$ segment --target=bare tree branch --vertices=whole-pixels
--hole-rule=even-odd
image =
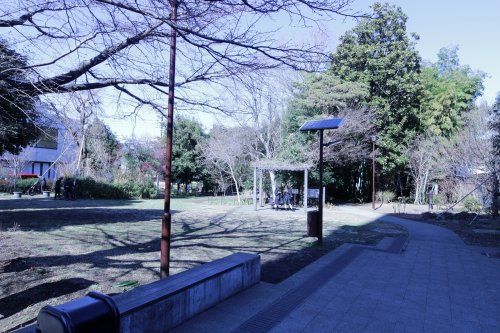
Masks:
[[[128,85],[140,85],[144,87],[140,92],[134,93],[136,102],[152,106],[154,102],[147,99],[154,93],[160,93],[157,88],[166,86],[168,74],[166,68],[168,47],[171,28],[179,35],[178,50],[178,82],[179,92],[186,105],[193,104],[203,106],[207,101],[183,92],[193,89],[204,90],[226,85],[233,80],[244,81],[252,71],[285,66],[297,69],[308,69],[329,59],[329,55],[322,52],[318,45],[283,41],[277,36],[281,28],[287,28],[288,23],[300,22],[304,26],[322,19],[327,20],[336,17],[363,17],[348,10],[352,0],[269,0],[243,1],[239,0],[215,1],[179,0],[179,15],[175,25],[170,18],[169,1],[79,0],[51,1],[39,0],[7,0],[5,5],[0,8],[0,26],[3,36],[12,47],[30,52],[28,66],[22,68],[29,80],[0,77],[11,89],[30,96],[98,89]],[[274,19],[275,15],[289,18],[290,22],[284,22],[281,27],[266,30],[262,28]],[[212,110],[220,109],[215,103]]]

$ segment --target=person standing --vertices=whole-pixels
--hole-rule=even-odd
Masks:
[[[71,185],[70,184],[70,180],[69,178],[65,178],[63,181],[63,193],[65,201],[70,199],[70,189]]]
[[[281,200],[281,192],[279,187],[276,187],[274,198],[274,207],[277,211],[279,209],[279,205]]]
[[[41,188],[41,193],[43,193],[45,191],[46,187],[46,180],[44,177],[41,181],[40,190]]]
[[[63,178],[61,177],[59,177],[56,181],[54,186],[55,196],[54,198],[55,200],[60,199],[62,198],[61,193],[61,188],[62,184],[61,183]]]
[[[285,188],[284,197],[285,209],[288,209],[288,206],[293,212],[293,207],[291,203],[291,197],[292,195],[290,186],[287,184]]]
[[[77,178],[75,178],[77,177],[73,178],[73,180],[71,184],[71,200],[76,200],[76,190],[77,182]]]

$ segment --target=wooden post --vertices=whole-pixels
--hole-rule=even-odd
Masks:
[[[263,194],[263,171],[261,170],[259,170],[259,203],[260,207],[262,207],[264,206],[263,201],[264,203]]]
[[[304,169],[304,181],[303,196],[304,204],[303,202],[304,207],[304,211],[307,212],[308,204],[308,169]]]
[[[319,194],[318,211],[319,219],[318,238],[318,242],[321,246],[323,239],[323,203],[323,132],[322,128],[319,132],[319,137],[320,135],[319,142],[320,155],[319,162]]]

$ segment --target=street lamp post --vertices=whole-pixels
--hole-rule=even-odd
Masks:
[[[323,136],[324,130],[335,129],[342,125],[343,120],[339,118],[330,118],[332,119],[317,120],[309,121],[305,123],[300,127],[300,131],[319,131],[319,198],[318,209],[317,232],[318,242],[321,246],[323,239],[323,199],[323,147],[327,146],[334,145],[341,143],[340,140],[323,144]]]
[[[318,239],[318,243],[322,246],[323,238],[323,199],[324,201],[323,192],[323,145],[324,147],[323,140],[323,134],[324,130],[320,128],[319,133],[319,148],[320,152],[319,157],[319,195],[318,212],[319,218]]]
[[[377,136],[372,134],[371,138],[372,144],[372,209],[375,210],[375,193],[376,195],[375,188],[375,184],[376,164],[376,154],[375,145],[377,140]]]

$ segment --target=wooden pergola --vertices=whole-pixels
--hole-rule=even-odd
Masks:
[[[308,172],[312,165],[306,164],[294,164],[282,161],[270,160],[261,160],[253,163],[252,165],[254,169],[253,192],[253,199],[254,209],[257,210],[257,174],[259,174],[259,198],[260,206],[263,207],[263,171],[299,171],[304,172],[304,190],[303,201],[304,209],[307,213],[308,187]]]

